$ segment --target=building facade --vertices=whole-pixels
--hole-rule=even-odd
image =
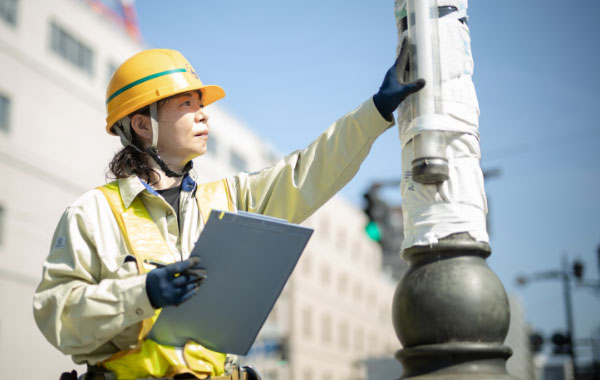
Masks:
[[[316,230],[294,272],[260,334],[253,350],[245,361],[259,368],[265,380],[289,379],[300,380],[318,380],[368,379],[366,361],[371,358],[392,357],[400,345],[393,330],[391,319],[391,304],[396,282],[381,272],[381,253],[378,247],[364,237],[363,227],[365,222],[362,212],[351,206],[340,198],[334,198],[304,223]]]
[[[58,378],[61,371],[74,368],[71,359],[62,355],[46,341],[35,325],[32,310],[32,295],[41,277],[42,264],[47,254],[54,229],[64,209],[85,191],[103,182],[108,161],[118,147],[118,142],[104,132],[104,95],[109,76],[120,62],[143,47],[119,22],[119,14],[84,0],[0,0],[0,172],[3,176],[0,192],[0,299],[2,306],[0,314],[0,354],[1,378],[27,379],[42,378]],[[114,18],[107,18],[105,11],[113,12]]]

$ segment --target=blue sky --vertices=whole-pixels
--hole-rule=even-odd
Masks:
[[[474,78],[481,110],[480,125],[483,169],[501,169],[502,175],[485,183],[490,205],[492,257],[488,261],[510,293],[519,293],[523,299],[528,321],[537,329],[549,335],[565,325],[561,285],[557,282],[538,282],[521,289],[515,286],[516,275],[560,268],[562,254],[584,261],[587,279],[599,279],[597,253],[600,242],[600,124],[597,117],[600,107],[600,73],[599,24],[600,4],[597,0],[545,1],[506,0],[502,2],[472,1],[469,10],[475,73]],[[290,2],[278,0],[233,1],[185,0],[172,1],[140,0],[136,4],[142,34],[148,47],[179,49],[190,61],[204,82],[222,85],[228,95],[220,104],[283,153],[304,147],[332,122],[373,95],[395,57],[397,39],[392,0],[310,0]],[[395,128],[381,136],[357,176],[341,193],[359,207],[362,193],[372,181],[400,177],[400,146]],[[600,291],[595,293],[588,289],[574,289],[576,337],[588,337],[600,324]],[[387,195],[399,202],[399,191]]]

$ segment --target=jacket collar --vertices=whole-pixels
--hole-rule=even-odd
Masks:
[[[128,177],[118,179],[120,194],[125,208],[128,208],[137,196],[144,191],[146,191],[151,194],[157,196],[159,195],[155,189],[137,176],[133,175]],[[193,177],[189,173],[184,176],[181,187],[183,191],[190,192],[195,190],[197,184]]]

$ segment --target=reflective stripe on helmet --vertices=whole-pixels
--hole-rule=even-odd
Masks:
[[[120,94],[129,89],[135,86],[145,82],[152,79],[166,75],[182,72],[186,72],[188,70],[185,68],[169,70],[153,74],[140,79],[133,82],[123,87],[116,91],[111,95],[109,97],[106,102],[107,104],[113,99]]]

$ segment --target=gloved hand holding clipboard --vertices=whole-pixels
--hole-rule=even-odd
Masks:
[[[297,262],[313,231],[309,228],[289,223],[285,220],[244,212],[233,213],[213,210],[191,254],[201,258],[201,264],[208,274],[196,296],[177,307],[167,307],[162,310],[148,337],[158,343],[183,347],[188,340],[192,340],[214,351],[243,355],[247,354]]]

